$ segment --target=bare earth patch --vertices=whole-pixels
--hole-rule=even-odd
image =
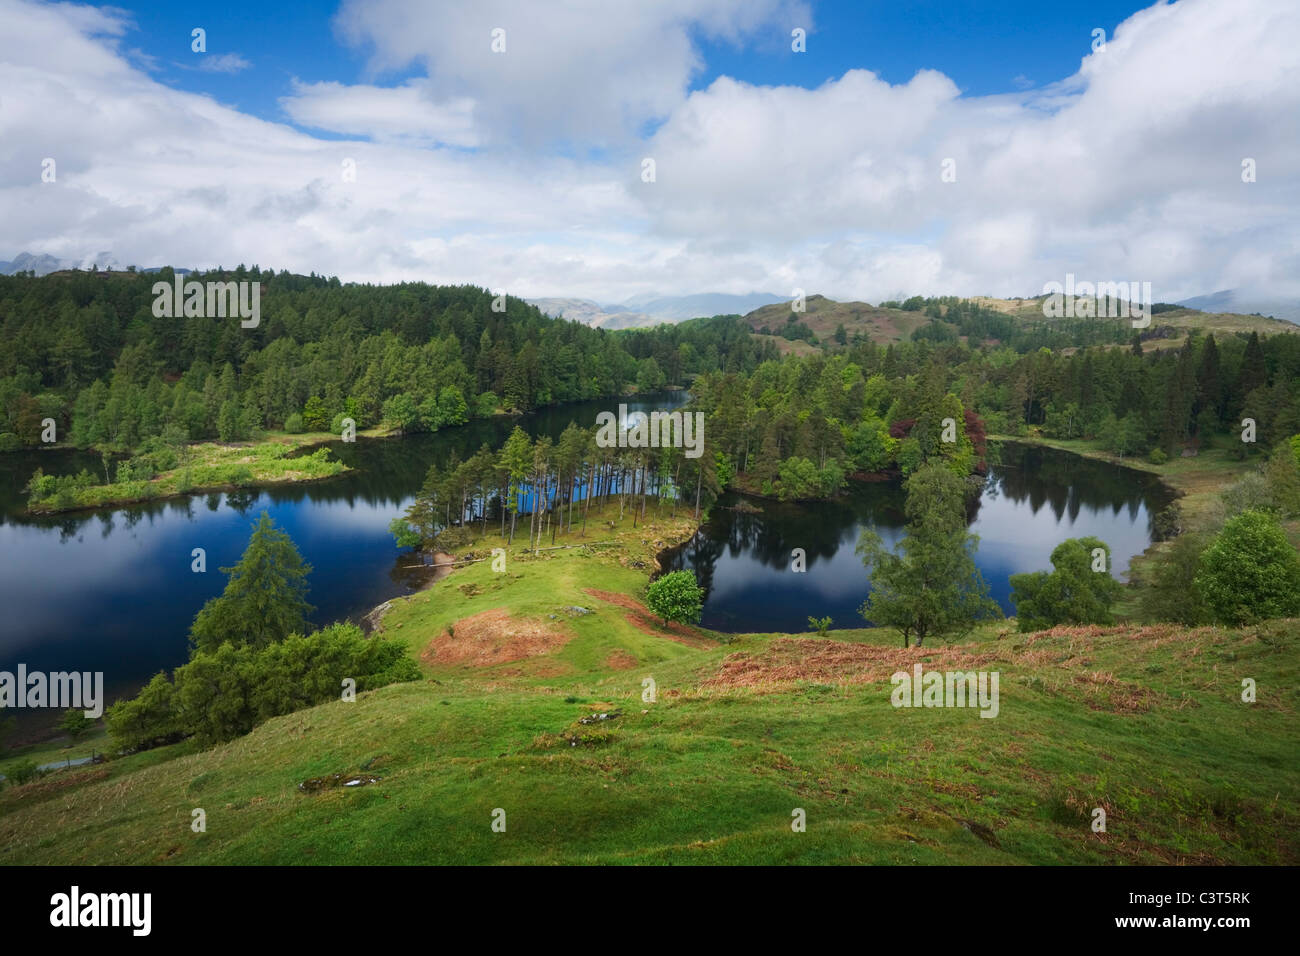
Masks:
[[[693,629],[679,623],[671,622],[666,627],[641,604],[628,595],[595,589],[587,588],[584,592],[605,602],[622,608],[629,612],[624,616],[628,622],[643,632],[652,636],[667,638],[695,648],[705,648],[716,646]]]
[[[421,660],[430,665],[484,667],[545,655],[563,647],[574,636],[568,630],[555,624],[511,617],[506,609],[499,608],[485,611],[456,622],[449,633],[445,631],[433,640],[421,654]]]

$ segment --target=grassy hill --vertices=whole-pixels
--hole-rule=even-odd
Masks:
[[[859,333],[868,340],[884,345],[909,340],[913,332],[931,321],[924,311],[880,307],[861,302],[837,302],[820,295],[807,297],[805,310],[797,320],[814,331],[821,347],[834,347],[833,334],[842,323],[849,338]],[[1263,335],[1300,333],[1300,326],[1290,322],[1261,316],[1202,312],[1185,307],[1154,314],[1149,331],[1157,334],[1144,341],[1144,348],[1159,349],[1181,345],[1189,331],[1196,330],[1221,336],[1255,331]],[[760,308],[744,316],[744,320],[755,332],[768,327],[782,354],[808,354],[819,347],[803,341],[790,341],[778,336],[792,314],[788,303],[778,303]],[[1042,297],[1006,299],[977,296],[969,300],[1021,320],[1028,325],[1044,321]]]
[[[914,330],[929,322],[929,318],[919,311],[906,311],[899,309],[885,309],[860,302],[837,302],[819,294],[806,298],[806,311],[799,315],[799,321],[808,326],[822,342],[830,342],[837,327],[843,324],[849,337],[859,330],[865,337],[882,344],[903,341],[909,338]],[[760,308],[744,316],[744,320],[755,332],[767,326],[773,333],[778,333],[786,324],[791,312],[789,303],[779,303]]]
[[[527,557],[516,547],[503,575],[484,561],[463,567],[427,591],[392,603],[380,626],[406,640],[425,678],[274,719],[242,739],[199,753],[188,742],[0,789],[0,863],[1300,863],[1300,773],[1296,765],[1298,621],[1275,622],[1261,629],[1065,628],[1024,636],[1007,624],[985,627],[964,644],[903,650],[894,634],[878,630],[834,631],[828,639],[776,634],[723,635],[655,622],[640,604],[655,550],[689,532],[688,520],[659,515],[635,530],[613,512],[592,519],[581,545]],[[918,662],[928,669],[1000,672],[1000,714],[984,720],[975,709],[894,709],[889,676]],[[1240,702],[1242,678],[1258,682],[1259,703]],[[1107,811],[1106,833],[1089,829],[1095,806]],[[190,831],[194,808],[207,812],[206,833]],[[794,809],[807,813],[807,833],[791,832]],[[497,807],[506,811],[506,832],[490,828]],[[655,681],[657,700],[642,701],[646,678]]]
[[[1300,332],[1300,326],[1284,320],[1254,315],[1204,312],[1189,308],[1177,308],[1152,315],[1151,328],[1170,327],[1179,332],[1173,340],[1181,343],[1187,332],[1196,330],[1221,336],[1255,331],[1262,335],[1289,334]],[[1042,321],[1042,298],[1001,299],[988,297],[972,297],[973,302],[1030,321]]]

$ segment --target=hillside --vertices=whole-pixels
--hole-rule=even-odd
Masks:
[[[805,312],[797,316],[797,322],[811,329],[821,347],[834,347],[834,332],[842,324],[850,342],[858,335],[881,346],[908,340],[916,330],[929,325],[933,318],[921,307],[910,309],[876,306],[862,302],[837,302],[820,294],[807,297]],[[1239,333],[1292,334],[1300,331],[1300,327],[1288,321],[1261,316],[1232,313],[1202,312],[1188,308],[1173,308],[1153,314],[1149,328],[1140,331],[1144,340],[1155,349],[1182,342],[1188,332],[1194,330],[1221,336]],[[815,348],[805,341],[786,339],[779,334],[786,326],[792,313],[788,301],[753,310],[743,318],[755,333],[767,328],[782,354],[806,354]],[[965,301],[1015,319],[1026,329],[1061,324],[1043,317],[1043,298],[1004,299],[978,296]],[[1128,320],[1120,320],[1125,323],[1116,333],[1114,342],[1127,344]],[[947,315],[948,305],[940,304],[940,316]],[[1061,343],[1050,343],[1055,347],[1062,347]]]
[[[915,329],[929,322],[929,318],[920,312],[881,308],[860,302],[837,302],[822,295],[812,295],[805,300],[806,310],[798,316],[798,321],[810,328],[820,341],[830,341],[840,323],[844,325],[849,337],[858,332],[872,341],[885,344],[907,340]],[[765,327],[778,334],[792,314],[789,301],[758,308],[743,317],[755,332]]]
[[[1299,779],[1294,760],[1298,621],[1278,621],[1257,629],[1150,627],[1068,628],[1022,635],[1006,624],[986,627],[965,644],[903,650],[889,631],[836,631],[832,640],[770,633],[723,637],[679,625],[665,631],[640,604],[653,550],[688,533],[689,521],[662,516],[634,532],[612,513],[593,521],[585,547],[527,557],[515,548],[507,574],[494,574],[486,561],[463,568],[425,592],[392,603],[381,627],[407,641],[426,678],[271,720],[246,737],[201,753],[184,743],[0,790],[0,860],[30,863],[886,863],[1295,863],[1300,861]],[[889,706],[891,672],[922,667],[1001,672],[998,718],[959,708],[904,710]],[[1242,675],[1259,682],[1259,704],[1240,702]],[[1107,811],[1106,833],[1089,830],[1096,806]],[[207,812],[207,832],[190,831],[192,809]],[[807,812],[807,833],[791,832],[794,809]],[[506,832],[490,829],[497,808],[506,812]],[[642,700],[646,677],[655,681],[656,700]]]
[[[1150,331],[1166,326],[1180,331],[1179,339],[1186,331],[1197,330],[1218,335],[1255,332],[1262,334],[1291,334],[1300,331],[1300,326],[1282,319],[1234,312],[1202,311],[1194,308],[1182,307],[1159,312],[1152,316]],[[1030,321],[1042,320],[1042,298],[1016,299],[1001,299],[986,297],[972,297],[973,302]]]

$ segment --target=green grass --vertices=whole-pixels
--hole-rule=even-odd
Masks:
[[[1263,631],[1065,628],[1039,635],[1015,634],[1007,624],[985,626],[956,651],[939,646],[903,651],[897,636],[882,630],[833,631],[827,643],[788,645],[784,635],[690,635],[689,645],[629,619],[629,609],[587,594],[588,588],[639,598],[648,578],[635,564],[690,528],[686,520],[653,516],[644,527],[591,521],[583,546],[525,557],[518,537],[503,575],[484,562],[462,567],[431,589],[395,603],[382,625],[418,655],[452,625],[464,637],[468,618],[506,608],[512,621],[498,630],[504,640],[528,626],[562,630],[569,641],[543,655],[485,666],[423,662],[426,677],[272,720],[244,738],[204,752],[182,744],[0,790],[0,863],[1003,863],[1295,863],[1300,861],[1296,622],[1275,622]],[[983,720],[974,709],[894,709],[887,674],[916,660],[938,670],[948,661],[1000,673],[1000,716]],[[708,684],[731,654],[762,659],[772,653],[797,663],[792,679],[757,687]],[[817,669],[817,653],[849,643],[887,658],[873,674]],[[382,779],[368,786],[302,793],[296,785],[312,777],[362,771]],[[1241,678],[1258,682],[1259,703],[1240,702]],[[1107,834],[1090,832],[1091,809],[1107,809]],[[190,831],[192,809],[207,813],[207,833]],[[807,811],[807,833],[791,832],[793,809]],[[506,810],[506,833],[491,830],[493,809]],[[656,681],[657,701],[642,702],[642,680]],[[582,725],[579,719],[601,711],[621,717]]]
[[[291,436],[277,433],[260,442],[231,444],[203,443],[188,446],[189,462],[160,474],[151,479],[95,485],[67,493],[29,502],[29,512],[46,513],[143,501],[180,495],[321,479],[335,476],[349,470],[342,462],[331,459],[328,449],[321,448],[310,454],[290,458],[290,453],[338,436],[317,434]]]
[[[13,747],[0,752],[0,775],[8,776],[13,765],[31,760],[40,765],[69,759],[73,760],[105,753],[109,746],[107,734],[98,722],[93,729],[74,742],[65,736],[19,747]]]

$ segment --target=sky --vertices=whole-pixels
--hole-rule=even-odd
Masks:
[[[80,260],[110,254],[120,264],[210,267],[243,263],[367,282],[469,283],[526,297],[573,296],[614,304],[635,296],[758,291],[874,301],[901,295],[1034,295],[1071,273],[1085,281],[1151,281],[1156,302],[1234,288],[1272,296],[1300,296],[1300,4],[1292,0],[1180,0],[1176,3],[744,0],[354,0],[268,4],[148,2],[96,5],[0,0],[0,260],[24,251]]]

